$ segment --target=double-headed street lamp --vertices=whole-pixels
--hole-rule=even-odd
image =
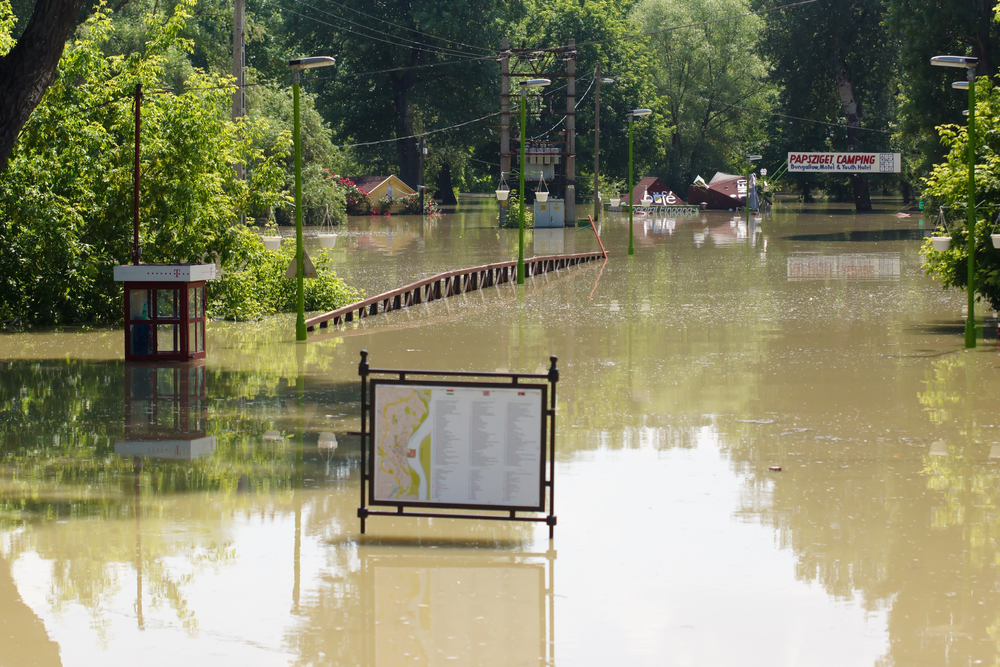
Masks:
[[[968,302],[965,332],[965,348],[976,348],[976,335],[974,315],[975,285],[975,126],[975,70],[979,60],[975,57],[955,56],[946,55],[931,57],[931,64],[935,66],[962,68],[967,69],[967,81],[953,82],[952,87],[956,89],[968,89],[968,114],[967,141],[968,163],[967,240],[968,268],[967,291]]]
[[[296,341],[307,341],[307,331],[304,314],[304,261],[302,207],[300,116],[299,92],[300,70],[329,66],[334,64],[334,59],[326,56],[319,56],[290,60],[289,64],[293,74],[293,104],[294,124],[293,137],[294,149],[295,209],[296,231],[296,266],[297,302]]]
[[[516,284],[524,284],[525,280],[524,255],[524,231],[525,209],[525,162],[526,126],[526,97],[528,89],[547,86],[552,82],[548,79],[540,78],[520,82],[521,100],[520,146],[519,213],[519,250],[516,277]]]
[[[629,238],[628,255],[634,255],[633,226],[633,150],[632,127],[635,118],[648,115],[653,112],[649,109],[636,109],[628,113],[629,156],[629,176],[628,180],[629,196]]]

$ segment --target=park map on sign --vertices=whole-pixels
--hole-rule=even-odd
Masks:
[[[431,433],[428,419],[429,411],[430,391],[425,388],[395,387],[381,387],[375,408],[378,423],[374,432],[380,435],[375,447],[375,495],[379,498],[409,500],[427,500],[429,488],[430,455]]]

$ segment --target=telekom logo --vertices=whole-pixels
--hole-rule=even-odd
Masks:
[[[174,271],[174,278],[179,277],[181,272],[179,268],[175,268]]]

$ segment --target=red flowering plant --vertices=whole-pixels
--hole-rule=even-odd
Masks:
[[[374,210],[374,203],[370,195],[359,188],[352,180],[333,174],[330,176],[340,185],[345,188],[347,215],[369,215]]]
[[[410,215],[420,215],[420,199],[418,193],[403,196],[400,200],[403,206],[403,214]],[[429,196],[425,196],[424,209],[424,214],[429,216],[440,215],[439,207],[435,201]]]

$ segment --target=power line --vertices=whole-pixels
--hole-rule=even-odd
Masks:
[[[339,30],[351,33],[371,40],[405,48],[432,53],[436,55],[455,55],[453,54],[444,52],[437,50],[428,49],[415,46],[409,46],[385,39],[362,33],[340,26],[338,26],[284,7],[280,5],[276,5],[279,9],[326,26]]]
[[[486,52],[491,51],[484,47],[467,44],[454,40],[441,37],[412,28],[406,27],[372,15],[350,7],[334,0],[326,0],[331,4],[338,6],[366,17],[401,29],[457,45]]]
[[[595,83],[596,79],[595,75],[590,75],[591,81],[587,89],[575,104],[574,109],[578,108]],[[549,134],[566,120],[566,116],[563,116],[558,122],[546,131],[531,138],[531,140],[536,140],[539,138]]]
[[[381,144],[422,137],[442,132],[447,131],[478,122],[500,115],[500,112],[495,112],[482,117],[460,123],[447,127],[428,131],[422,133],[382,140],[344,145],[334,146],[337,148],[349,148]]]
[[[425,46],[431,49],[435,49],[442,53],[446,53],[449,55],[458,55],[478,57],[481,54],[471,53],[446,47],[441,47],[402,37],[395,37],[396,40],[409,43],[416,46]],[[328,12],[307,3],[302,0],[292,0],[295,2],[327,16],[349,23],[362,29],[370,30],[374,29],[339,15]]]
[[[333,80],[343,78],[347,78],[387,73],[444,66],[449,65],[476,62],[480,62],[488,60],[496,60],[494,55],[475,58],[471,58],[420,65],[400,67],[366,72],[341,74],[334,77],[315,77],[310,80]]]

